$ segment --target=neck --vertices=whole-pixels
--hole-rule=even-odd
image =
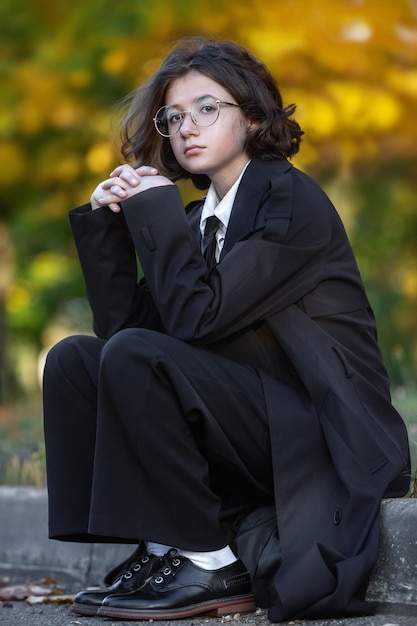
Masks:
[[[224,197],[240,176],[248,160],[249,159],[245,159],[245,161],[238,164],[236,166],[232,171],[228,171],[227,173],[221,172],[210,177],[212,183],[213,183],[216,193],[220,200]]]

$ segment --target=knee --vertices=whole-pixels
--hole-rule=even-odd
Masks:
[[[44,379],[53,377],[63,371],[73,371],[80,367],[83,361],[83,346],[85,342],[98,341],[102,341],[93,337],[81,335],[75,335],[63,339],[51,348],[47,354],[44,367]]]
[[[147,334],[152,331],[140,328],[126,328],[115,333],[112,337],[108,339],[102,353],[102,361],[115,358],[119,355],[126,353],[133,344],[139,347],[143,340],[146,340]]]
[[[161,334],[151,330],[140,328],[129,328],[119,331],[108,340],[102,351],[101,358],[101,368],[110,366],[112,370],[121,371],[129,362],[129,357],[133,356],[136,361],[142,357],[145,361],[154,356],[158,350],[157,336]]]
[[[46,361],[45,368],[48,369],[53,366],[62,361],[66,361],[70,355],[72,356],[76,350],[75,348],[78,342],[78,336],[71,336],[63,339],[53,346],[49,351],[46,357]]]

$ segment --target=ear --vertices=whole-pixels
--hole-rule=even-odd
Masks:
[[[259,122],[257,121],[248,121],[247,128],[247,132],[249,133],[259,127]]]

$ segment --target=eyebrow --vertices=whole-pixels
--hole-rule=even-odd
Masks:
[[[208,97],[212,98],[215,100],[220,100],[222,99],[218,97],[211,94],[204,94],[200,96],[196,96],[192,101],[192,103],[197,100]],[[182,107],[178,104],[176,103],[174,104],[167,104],[164,106],[168,106],[180,109]]]

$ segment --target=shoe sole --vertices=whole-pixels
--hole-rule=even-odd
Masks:
[[[220,617],[228,614],[253,612],[256,608],[255,600],[253,596],[239,596],[229,598],[224,601],[220,599],[190,605],[186,607],[161,610],[146,610],[124,609],[107,606],[101,606],[97,612],[97,616],[101,616],[125,619],[152,620],[160,620],[179,619],[200,614],[207,614],[214,617]]]
[[[97,612],[98,612],[99,606],[90,605],[78,603],[74,602],[71,606],[70,609],[72,612],[83,615],[92,616],[96,616]]]

